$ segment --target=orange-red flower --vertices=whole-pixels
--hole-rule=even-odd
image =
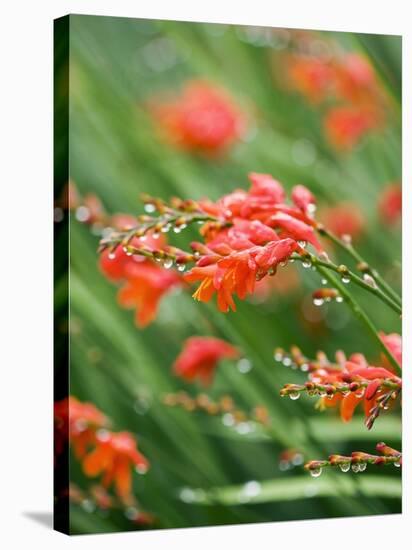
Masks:
[[[363,213],[356,203],[343,202],[334,206],[323,208],[321,212],[319,212],[319,219],[325,226],[329,230],[337,236],[349,235],[355,240],[361,236],[365,229],[366,221]]]
[[[130,265],[128,265],[127,272],[128,277],[125,283],[120,289],[118,293],[118,298],[119,304],[126,308],[136,309],[135,321],[138,327],[143,328],[153,321],[157,314],[159,304],[164,295],[181,284],[181,278],[175,271],[163,269],[148,261],[144,261]]]
[[[382,381],[389,380],[401,385],[401,379],[385,368],[369,365],[362,354],[353,354],[348,361],[344,362],[339,369],[325,365],[324,367],[315,369],[310,375],[310,380],[316,383],[328,385],[339,383],[355,384],[356,388],[346,394],[336,393],[330,396],[321,397],[320,407],[334,407],[339,405],[341,417],[344,422],[350,421],[357,406],[363,402],[366,417],[368,417],[375,406],[379,397],[383,395],[385,391],[391,393],[392,390],[386,390],[382,389]]]
[[[152,105],[152,111],[156,120],[171,141],[185,150],[199,152],[205,154],[215,154],[224,151],[244,134],[246,125],[244,116],[233,100],[226,91],[215,85],[205,81],[188,81],[179,96],[172,100],[158,101]]]
[[[136,309],[135,321],[138,327],[143,328],[155,319],[161,299],[173,289],[182,284],[181,277],[174,271],[169,271],[142,256],[136,255],[127,255],[122,246],[118,246],[114,251],[105,250],[101,253],[99,263],[101,271],[110,280],[116,282],[122,282],[123,286],[119,289],[118,296],[119,304],[126,308]],[[159,250],[164,248],[166,241],[162,235],[156,240],[152,234],[147,234],[144,239],[135,237],[131,240],[130,245],[136,248],[144,247],[151,250]],[[123,225],[125,230],[133,226],[132,220],[122,216],[115,222]]]
[[[78,458],[82,457],[86,451],[88,446],[94,441],[94,434],[96,429],[108,426],[109,422],[108,418],[98,409],[91,403],[83,403],[73,396],[70,396],[54,404],[55,440],[56,454],[58,454],[63,450],[65,442],[69,439],[73,447],[75,454]]]
[[[221,339],[210,337],[191,337],[186,340],[182,349],[173,366],[174,373],[189,382],[191,382],[198,378],[205,386],[211,383],[216,368],[220,360],[225,359],[235,359],[240,356],[239,351],[235,347]]]
[[[378,212],[383,223],[393,225],[400,220],[402,213],[402,186],[398,183],[394,183],[385,187],[379,197],[378,206]]]
[[[199,301],[208,302],[216,292],[219,311],[226,312],[230,309],[236,312],[236,306],[233,300],[233,294],[237,295],[240,299],[244,299],[247,294],[252,294],[254,290],[256,281],[266,276],[269,272],[274,273],[278,265],[287,260],[298,247],[297,242],[289,238],[272,241],[264,246],[255,246],[238,251],[229,251],[225,257],[213,253],[202,257],[191,271],[183,277],[186,281],[191,283],[201,281],[200,285],[192,296]]]
[[[378,94],[378,87],[374,70],[366,58],[358,54],[346,54],[335,67],[335,91],[337,96],[353,104],[368,104],[375,103],[379,99]]]
[[[372,108],[362,108],[344,105],[331,108],[325,117],[324,124],[325,134],[330,144],[339,151],[347,151],[352,149],[369,131],[378,127],[380,123],[380,118],[376,110]]]
[[[398,364],[402,367],[402,338],[398,333],[385,334],[384,332],[380,332],[379,335],[382,341],[392,354]],[[384,356],[385,367],[391,369],[392,367],[386,364],[389,361]]]
[[[148,470],[149,464],[147,460],[137,447],[135,438],[129,432],[121,432],[115,433],[102,429],[96,432],[95,445],[94,449],[83,458],[82,465],[84,473],[88,476],[93,477],[103,475],[102,481],[103,487],[108,487],[114,483],[116,493],[123,502],[127,503],[130,498],[131,492],[132,480],[131,471],[133,467],[142,473]]]
[[[306,56],[293,55],[286,58],[285,68],[289,86],[308,99],[308,101],[315,104],[326,99],[330,93],[333,84],[334,74],[331,64],[322,59]]]

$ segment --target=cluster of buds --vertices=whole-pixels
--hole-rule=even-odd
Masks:
[[[350,457],[336,454],[330,455],[327,460],[312,460],[305,464],[305,469],[314,477],[319,477],[324,467],[339,467],[342,472],[347,472],[351,470],[356,473],[365,471],[368,465],[375,465],[379,466],[392,464],[396,467],[401,467],[402,463],[402,453],[388,446],[385,443],[381,442],[376,445],[376,449],[379,455],[371,454],[359,451],[352,452]]]
[[[370,383],[359,381],[355,381],[347,383],[335,382],[337,383],[323,384],[309,381],[304,384],[286,384],[280,392],[281,397],[288,396],[293,400],[299,398],[300,394],[305,393],[310,396],[328,397],[333,398],[336,394],[340,394],[345,397],[352,392],[358,397],[363,396]],[[401,385],[398,381],[389,379],[379,380],[379,383],[376,387],[376,392],[390,390],[390,392],[383,394],[378,398],[379,408],[381,408],[384,402],[386,407],[388,399],[396,399],[397,393],[401,391]]]
[[[124,247],[126,253],[147,255],[150,250],[145,250],[143,246],[138,248],[129,246],[135,238],[144,241],[149,232],[152,238],[158,239],[162,233],[168,233],[170,230],[177,234],[179,233],[191,224],[196,222],[205,223],[210,220],[218,222],[212,217],[204,213],[196,202],[192,200],[182,200],[178,198],[172,198],[169,205],[162,199],[143,194],[141,197],[146,213],[137,217],[135,225],[122,231],[113,230],[100,241],[99,253],[107,249],[111,252],[114,252],[118,246]],[[151,216],[152,212],[157,215]]]
[[[72,503],[81,506],[87,512],[91,513],[97,510],[106,513],[112,510],[118,510],[122,511],[127,519],[138,525],[151,525],[155,522],[155,518],[152,514],[141,509],[136,500],[132,497],[126,508],[122,501],[109,494],[105,488],[98,484],[93,485],[86,490],[83,490],[74,483],[70,483],[69,488],[69,498]]]
[[[180,407],[189,412],[199,411],[212,416],[222,416],[223,423],[227,426],[241,426],[249,422],[256,422],[267,427],[270,423],[270,418],[266,407],[259,405],[254,408],[250,414],[249,414],[237,407],[232,397],[228,395],[224,395],[218,400],[213,400],[206,393],[201,393],[194,397],[183,391],[175,393],[169,393],[164,396],[163,402],[166,406],[175,407]]]

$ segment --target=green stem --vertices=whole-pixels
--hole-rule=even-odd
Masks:
[[[380,289],[376,287],[373,287],[368,284],[360,277],[348,269],[344,271],[356,285],[375,295],[377,297],[387,305],[400,316],[402,313],[402,309],[398,303],[388,296]],[[298,261],[304,262],[306,258],[310,259],[311,263],[316,266],[317,265],[333,271],[342,276],[342,268],[331,262],[326,262],[319,260],[316,256],[308,254],[307,256],[294,255],[293,258]]]
[[[345,243],[335,235],[323,227],[317,229],[321,235],[326,237],[339,247],[348,253],[354,260],[356,262],[365,266],[364,273],[367,273],[372,276],[375,280],[385,291],[390,297],[400,305],[402,302],[401,298],[383,278],[376,269],[370,267],[368,263],[364,259],[355,249],[351,244],[347,244]]]
[[[402,371],[400,366],[390,351],[384,344],[380,337],[376,328],[367,315],[341,282],[335,277],[331,275],[330,271],[323,266],[317,264],[316,268],[319,273],[336,288],[352,310],[356,317],[362,322],[392,366],[394,367],[396,374],[401,375]]]

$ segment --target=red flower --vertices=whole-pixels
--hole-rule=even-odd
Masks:
[[[349,235],[354,239],[359,238],[365,229],[365,217],[363,213],[355,203],[344,202],[335,206],[324,208],[319,214],[319,218],[328,229],[337,236]]]
[[[58,454],[63,450],[65,442],[69,439],[72,444],[75,455],[79,458],[85,454],[87,448],[94,440],[94,434],[96,429],[109,426],[109,421],[107,417],[91,403],[83,403],[73,396],[68,397],[54,404],[55,438],[56,454]]]
[[[387,334],[380,332],[380,337],[383,342],[392,354],[400,366],[402,366],[402,338],[399,334],[395,333]],[[385,359],[386,362],[386,356]]]
[[[108,487],[114,483],[116,493],[123,502],[127,503],[131,496],[131,488],[132,484],[131,469],[133,467],[137,468],[139,472],[145,472],[149,466],[147,459],[138,451],[135,439],[130,433],[126,432],[113,433],[106,430],[99,430],[96,434],[95,448],[84,457],[82,464],[84,472],[87,476],[94,477],[99,475],[103,475],[102,483],[104,487]]]
[[[402,213],[402,186],[398,183],[387,185],[380,195],[378,203],[378,209],[380,217],[383,223],[391,225],[395,224],[401,217]]]
[[[165,131],[168,137],[177,145],[184,149],[208,154],[222,152],[243,135],[245,130],[245,118],[226,91],[210,83],[202,81],[191,81],[186,84],[181,93],[175,100],[159,102],[153,105],[152,111],[159,124]]]
[[[128,264],[126,269],[127,277],[126,284],[118,291],[118,298],[119,304],[126,308],[136,309],[136,315],[135,320],[138,327],[143,328],[152,322],[156,317],[159,304],[164,295],[181,284],[181,277],[173,270],[169,271],[147,261]]]
[[[306,214],[311,215],[314,211],[316,207],[316,200],[314,196],[304,185],[298,185],[293,187],[291,195],[292,200],[296,206]]]
[[[318,251],[322,251],[322,248],[316,236],[313,228],[302,221],[282,212],[280,212],[270,217],[268,222],[270,226],[280,228],[284,236],[292,238],[298,241],[304,241],[313,245]]]
[[[125,308],[136,308],[136,325],[142,329],[155,319],[160,301],[168,292],[182,284],[181,277],[174,271],[168,271],[142,256],[136,255],[129,256],[119,245],[114,251],[105,250],[101,253],[99,263],[101,270],[109,280],[124,283],[118,294],[118,302]],[[150,233],[143,238],[134,237],[131,242],[131,246],[138,248],[143,246],[152,250],[159,250],[165,247],[165,240],[163,236],[157,239],[156,240]],[[116,222],[124,225],[126,230],[131,223],[133,225],[132,220],[122,215]]]
[[[251,186],[249,192],[249,197],[257,197],[271,203],[282,203],[285,201],[286,195],[281,183],[273,178],[270,174],[262,174],[253,172],[249,174],[249,179],[251,182]]]
[[[235,359],[240,356],[239,351],[232,345],[218,338],[206,337],[191,337],[185,341],[183,349],[177,358],[173,366],[174,373],[189,382],[194,381],[197,377],[205,386],[211,383],[215,370],[220,360],[225,358],[230,359]]]
[[[376,102],[378,90],[374,71],[367,59],[358,54],[348,54],[343,59],[336,67],[335,79],[336,94],[340,97],[354,104]]]
[[[380,121],[376,110],[367,108],[361,108],[349,106],[339,106],[330,109],[325,118],[324,125],[326,136],[331,145],[339,151],[347,151],[353,148],[365,134],[379,125]]]
[[[286,61],[285,67],[290,86],[304,96],[312,103],[318,103],[323,100],[329,95],[333,81],[333,70],[330,64],[318,58],[306,56],[299,56],[289,56]]]
[[[274,273],[279,263],[286,261],[298,247],[297,243],[291,239],[283,239],[269,242],[266,246],[255,246],[238,252],[234,251],[223,257],[212,253],[201,258],[193,269],[183,277],[189,283],[202,281],[193,296],[198,301],[208,302],[216,292],[219,311],[226,312],[230,309],[236,312],[236,306],[233,300],[233,294],[237,295],[240,299],[244,299],[247,294],[253,294],[256,280],[264,277],[270,272]]]

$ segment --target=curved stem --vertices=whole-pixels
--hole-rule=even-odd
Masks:
[[[347,252],[357,263],[365,266],[363,272],[371,275],[375,280],[385,291],[390,297],[400,305],[401,305],[401,298],[383,278],[376,269],[370,267],[364,259],[355,249],[351,244],[347,244],[332,233],[323,227],[317,229],[321,235],[326,237],[339,247]]]
[[[360,277],[348,269],[345,273],[347,273],[351,280],[358,286],[373,294],[391,308],[395,312],[400,315],[402,314],[402,309],[398,303],[388,296],[380,289],[369,285]],[[331,262],[327,262],[320,260],[315,255],[308,254],[306,258],[309,258],[313,265],[318,265],[342,275],[342,268]],[[293,259],[304,262],[305,256],[294,255]]]
[[[395,370],[396,374],[401,375],[402,371],[400,366],[390,351],[384,344],[380,337],[376,328],[367,315],[341,282],[329,272],[330,271],[323,266],[317,264],[316,268],[319,273],[336,288],[357,317],[364,325],[370,334]]]

